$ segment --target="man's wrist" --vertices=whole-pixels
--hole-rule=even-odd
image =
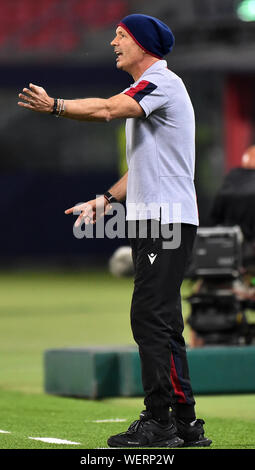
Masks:
[[[50,110],[51,114],[56,114],[57,110],[57,108],[58,102],[56,98],[51,98],[51,105]]]
[[[64,114],[65,108],[65,103],[64,99],[56,98],[51,98],[51,114],[55,115],[55,117],[58,117]]]
[[[109,204],[115,203],[118,202],[116,198],[108,191],[107,190],[104,194],[104,197]]]

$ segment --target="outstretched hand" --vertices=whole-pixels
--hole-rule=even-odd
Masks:
[[[47,93],[44,88],[30,83],[28,88],[24,88],[22,93],[19,93],[19,98],[23,101],[19,101],[18,104],[20,106],[37,112],[46,113],[51,113],[53,109],[54,102],[54,98],[49,97]]]
[[[66,210],[65,209],[65,214],[69,214],[78,215],[79,213],[79,217],[77,218],[74,227],[78,227],[84,222],[86,225],[91,224],[95,224],[98,219],[108,212],[111,208],[111,206],[104,197],[105,196],[101,196],[93,200],[75,206]]]

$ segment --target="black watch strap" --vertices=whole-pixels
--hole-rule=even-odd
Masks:
[[[116,198],[108,191],[104,193],[104,196],[107,201],[111,204],[111,203],[115,203],[118,202]]]
[[[57,115],[58,100],[57,98],[54,98],[54,102],[53,109],[51,112],[51,114]]]

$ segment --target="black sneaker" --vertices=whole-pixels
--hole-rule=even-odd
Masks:
[[[180,419],[175,418],[171,417],[174,421],[177,429],[177,433],[180,438],[184,440],[182,447],[206,447],[211,445],[212,441],[204,436],[204,430],[203,425],[205,422],[201,419],[197,419],[190,423],[185,422]]]
[[[129,427],[127,431],[110,437],[107,442],[110,447],[172,447],[170,448],[181,447],[184,443],[183,439],[177,437],[177,431],[175,425],[170,422],[166,425],[163,425],[151,417],[150,412],[142,412],[140,415],[140,419],[133,422]]]

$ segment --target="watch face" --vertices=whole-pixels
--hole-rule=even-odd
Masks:
[[[109,203],[113,203],[118,202],[117,200],[111,193],[107,192],[104,195],[104,196]]]

